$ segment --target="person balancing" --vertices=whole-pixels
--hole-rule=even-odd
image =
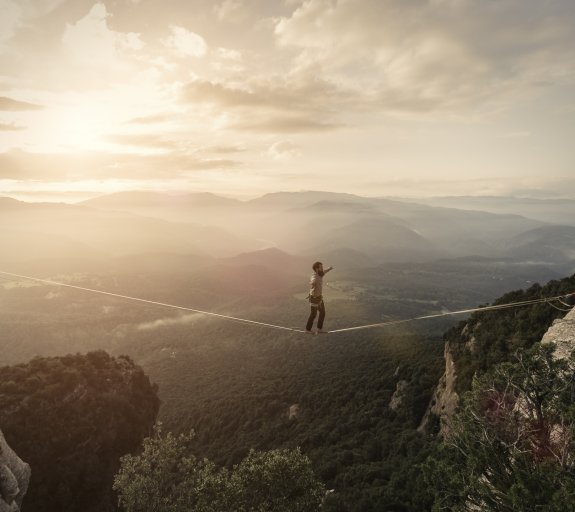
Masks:
[[[323,330],[323,325],[326,312],[322,295],[323,283],[323,276],[328,272],[334,268],[330,267],[324,270],[322,262],[317,261],[313,264],[312,268],[314,272],[310,280],[310,292],[308,298],[310,303],[311,309],[310,315],[307,322],[306,328],[306,332],[311,334],[320,333],[326,333],[329,331]],[[317,325],[317,331],[312,331],[313,323],[319,310],[319,315]]]

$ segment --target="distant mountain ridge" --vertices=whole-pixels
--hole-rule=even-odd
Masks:
[[[0,198],[1,219],[0,234],[4,240],[0,261],[9,262],[54,257],[86,257],[91,254],[97,257],[111,257],[131,254],[157,252],[181,254],[199,254],[225,256],[260,248],[263,244],[244,236],[240,237],[220,227],[188,222],[171,222],[159,218],[145,217],[128,212],[121,212],[91,208],[87,206],[55,203],[28,203]]]
[[[505,246],[510,256],[517,257],[523,254],[530,254],[533,258],[545,263],[563,263],[568,266],[571,265],[571,269],[575,272],[575,226],[543,226],[517,235],[506,241]]]
[[[453,197],[436,197],[413,200],[407,199],[405,200],[435,206],[440,206],[454,208],[463,208],[500,214],[511,213],[522,215],[540,221],[556,224],[575,224],[575,199],[563,198],[546,198],[511,196],[455,196]]]
[[[23,203],[13,200],[0,200],[0,210],[5,226],[16,226],[21,235],[39,233],[53,237],[54,243],[61,237],[60,248],[51,252],[55,255],[65,254],[67,244],[83,244],[72,251],[79,256],[87,246],[110,256],[160,253],[167,254],[191,254],[216,257],[233,256],[269,247],[275,247],[289,254],[315,259],[321,255],[354,253],[358,256],[352,264],[373,265],[394,261],[430,261],[435,259],[479,256],[492,258],[511,257],[520,261],[542,261],[557,268],[559,273],[569,272],[575,252],[575,239],[556,237],[557,250],[547,251],[549,258],[542,259],[536,242],[528,242],[530,231],[547,233],[541,243],[550,236],[549,224],[508,212],[500,214],[469,209],[459,209],[379,197],[362,197],[351,194],[315,191],[270,193],[258,198],[244,201],[226,198],[210,193],[175,194],[135,191],[106,195],[74,205],[36,203]],[[24,256],[46,256],[41,244],[26,243],[29,248]]]
[[[223,205],[240,205],[242,202],[238,200],[226,198],[212,193],[207,193],[170,194],[148,191],[128,191],[104,195],[83,201],[78,203],[86,206],[104,208],[124,207],[129,206],[134,207],[138,206],[143,207],[177,205],[183,206],[192,205],[206,207],[220,207]]]

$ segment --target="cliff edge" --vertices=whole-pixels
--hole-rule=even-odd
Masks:
[[[19,512],[21,509],[22,501],[28,488],[31,474],[30,466],[19,458],[7,443],[1,430],[0,431],[0,512]]]
[[[555,357],[566,359],[575,348],[575,309],[571,309],[563,318],[549,318],[539,321],[536,314],[531,318],[528,311],[523,311],[521,315],[514,316],[513,321],[506,321],[504,315],[499,315],[498,322],[505,322],[508,332],[497,328],[493,319],[486,315],[469,319],[466,324],[461,324],[452,330],[453,336],[447,337],[444,354],[445,362],[445,371],[436,388],[426,412],[418,428],[419,432],[437,432],[441,435],[448,433],[450,421],[459,403],[459,392],[468,388],[457,381],[461,379],[462,370],[461,365],[467,363],[463,382],[469,382],[474,373],[483,370],[468,363],[470,359],[476,358],[477,352],[486,350],[486,339],[497,340],[500,346],[506,345],[505,351],[492,351],[493,359],[491,365],[503,361],[496,358],[496,354],[512,353],[515,349],[510,350],[509,345],[515,338],[524,339],[527,332],[531,337],[531,342],[552,343],[556,345]],[[554,311],[555,316],[560,313],[556,310],[552,310],[548,305],[544,305],[548,311]],[[479,348],[477,342],[478,338],[483,339]]]
[[[554,343],[556,346],[555,356],[558,358],[567,358],[574,349],[575,351],[575,309],[573,309],[566,314],[564,318],[555,320],[543,337],[541,341],[543,343]]]

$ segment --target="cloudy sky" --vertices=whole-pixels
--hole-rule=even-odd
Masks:
[[[77,198],[90,194],[129,189],[204,191],[249,197],[272,191],[315,189],[352,192],[368,195],[432,195],[530,193],[536,189],[575,196],[573,135],[575,122],[575,1],[569,0],[0,0],[0,195]]]

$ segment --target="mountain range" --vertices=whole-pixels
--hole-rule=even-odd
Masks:
[[[186,259],[226,258],[274,247],[297,258],[308,260],[325,259],[327,263],[357,268],[366,268],[389,262],[420,262],[474,256],[543,263],[565,274],[572,270],[575,251],[574,227],[549,223],[543,220],[510,213],[456,208],[389,199],[323,192],[273,193],[248,201],[225,198],[212,194],[171,195],[151,192],[124,192],[98,197],[78,204],[26,203],[9,198],[0,198],[0,234],[3,240],[2,265],[33,267],[35,263],[74,260],[74,268],[95,261],[108,265],[118,265],[122,258],[133,258],[135,267],[161,270],[163,264],[186,268]],[[564,206],[569,210],[571,203],[559,199],[555,211]]]

